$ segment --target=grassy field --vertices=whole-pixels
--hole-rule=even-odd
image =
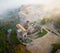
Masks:
[[[51,53],[55,53],[59,48],[60,50],[60,43],[55,43],[57,44],[52,44],[53,47]]]
[[[35,38],[39,38],[45,35],[46,33],[47,35],[47,31],[43,29],[43,32],[39,32],[36,36],[38,37]]]

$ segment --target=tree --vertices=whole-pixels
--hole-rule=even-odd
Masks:
[[[41,21],[42,26],[43,25],[49,22],[50,20],[47,18],[43,18]]]

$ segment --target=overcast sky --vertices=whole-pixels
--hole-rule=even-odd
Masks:
[[[60,6],[60,0],[0,0],[0,14],[8,9],[13,8],[15,8],[21,6],[23,4],[41,4],[46,6],[46,8],[51,9],[55,7],[58,8],[60,8],[59,4]]]

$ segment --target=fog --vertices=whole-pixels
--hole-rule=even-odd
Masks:
[[[59,6],[60,4],[60,0],[0,0],[0,14],[6,10],[11,8],[15,8],[20,6],[24,4],[26,5],[27,4],[40,4],[46,6],[45,8],[47,9],[45,10],[49,9],[47,10],[55,8],[60,8]]]

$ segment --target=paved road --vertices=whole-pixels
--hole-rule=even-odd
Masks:
[[[44,26],[44,27],[50,30],[55,32],[59,37],[60,35],[54,27],[55,26],[51,23],[49,23]]]
[[[60,38],[54,34],[53,34],[50,32],[49,31],[46,35],[41,38],[35,40],[26,46],[28,50],[30,50],[34,52],[35,53],[50,53],[50,52],[52,48],[51,44],[55,43],[59,43],[60,42]]]

